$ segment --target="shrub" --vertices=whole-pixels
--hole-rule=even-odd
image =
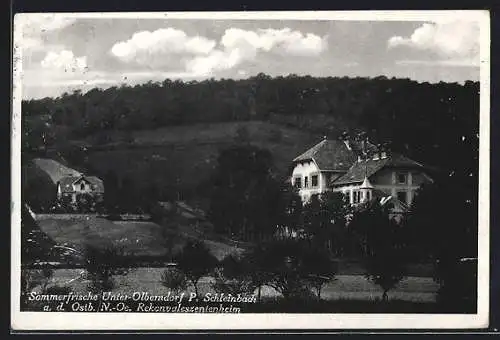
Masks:
[[[67,286],[62,286],[54,285],[47,287],[47,288],[45,292],[49,295],[67,295],[71,292],[71,288]]]
[[[124,253],[123,249],[114,245],[107,245],[102,248],[88,244],[85,254],[86,264],[86,269],[90,281],[88,287],[89,291],[96,293],[100,293],[113,290],[115,283],[113,276],[120,275],[125,275],[129,272],[129,268],[126,267]]]
[[[187,285],[187,279],[185,274],[181,271],[176,268],[168,268],[162,273],[161,280],[162,285],[171,290],[177,292],[186,289]]]
[[[184,246],[181,252],[176,257],[176,261],[178,264],[178,268],[185,274],[187,279],[193,286],[197,295],[198,295],[198,288],[197,284],[201,277],[209,274],[215,267],[217,263],[217,259],[212,255],[204,243],[200,241],[188,241]]]

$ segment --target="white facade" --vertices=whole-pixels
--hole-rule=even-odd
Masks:
[[[79,179],[70,185],[72,189],[69,193],[66,189],[66,193],[71,195],[71,201],[76,204],[76,199],[78,194],[87,193],[93,193],[93,189],[91,183],[84,179],[85,178],[81,178]],[[61,183],[58,183],[57,190],[57,194],[59,199],[62,197],[63,193],[61,186]]]
[[[299,194],[301,197],[303,202],[306,202],[310,199],[312,195],[324,193],[325,191],[329,190],[327,176],[325,173],[320,171],[314,161],[309,161],[307,162],[302,162],[297,164],[293,170],[292,175],[292,183],[295,187],[299,188]],[[301,182],[299,187],[298,182]]]

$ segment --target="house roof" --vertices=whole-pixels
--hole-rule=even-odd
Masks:
[[[357,160],[357,156],[361,151],[361,142],[349,141],[349,149],[343,140],[331,140],[325,139],[300,155],[293,160],[295,162],[313,160],[322,171],[335,170],[345,171]],[[372,144],[368,142],[367,149],[371,150],[376,147]]]
[[[81,173],[71,168],[67,167],[60,163],[52,159],[40,158],[36,158],[32,160],[35,165],[46,173],[50,177],[54,184],[57,184],[62,178],[70,176],[78,177],[82,175]]]
[[[64,192],[73,192],[72,184],[78,180],[83,179],[89,182],[92,186],[95,192],[104,192],[104,186],[102,180],[95,176],[87,176],[76,170],[68,167],[52,159],[42,158],[36,158],[31,161],[36,165],[36,166],[47,174],[50,178],[54,184],[61,183],[61,190]]]
[[[331,184],[335,186],[362,182],[365,177],[369,178],[384,167],[413,168],[425,169],[425,166],[402,155],[395,153],[393,153],[386,158],[373,160],[373,158],[367,160],[357,161],[351,166],[345,174],[332,182]]]
[[[99,193],[99,192],[103,193],[104,192],[104,188],[103,181],[98,178],[94,176],[77,176],[79,177],[71,176],[66,176],[68,177],[63,177],[59,182],[61,187],[61,191],[64,192],[73,192],[73,184],[81,180],[84,180],[90,183],[93,191]]]

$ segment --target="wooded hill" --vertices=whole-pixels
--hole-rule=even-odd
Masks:
[[[477,186],[479,131],[479,83],[470,81],[463,83],[419,83],[408,79],[327,77],[321,78],[293,75],[273,78],[263,74],[242,80],[227,79],[183,82],[167,80],[160,83],[149,82],[143,85],[114,87],[104,90],[95,88],[86,93],[76,92],[55,98],[23,101],[22,106],[25,137],[22,143],[28,150],[41,146],[63,148],[72,140],[85,140],[91,145],[105,145],[117,137],[134,146],[138,136],[157,135],[160,140],[166,136],[180,136],[169,132],[173,126],[185,126],[186,131],[193,125],[207,124],[208,129],[221,130],[218,123],[229,122],[262,121],[276,128],[265,138],[273,138],[275,144],[282,144],[281,135],[298,127],[312,138],[303,138],[293,149],[304,150],[311,146],[311,140],[319,141],[325,134],[336,139],[344,130],[353,133],[365,131],[373,142],[390,142],[393,150],[401,152],[411,158],[443,169],[457,178],[457,183],[476,192]],[[243,128],[237,132],[237,137],[262,145],[267,142]],[[152,133],[152,128],[163,133]]]

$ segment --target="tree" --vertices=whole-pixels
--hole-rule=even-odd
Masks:
[[[273,164],[271,153],[267,150],[248,145],[249,146],[235,146],[222,151],[218,159],[218,163],[211,179],[212,187],[210,195],[210,205],[208,216],[217,232],[242,239],[259,239],[274,233],[280,213],[274,206],[278,201],[281,194],[281,184],[272,174]]]
[[[303,206],[303,213],[304,229],[312,243],[320,247],[327,247],[333,253],[339,256],[344,255],[347,239],[346,223],[349,217],[352,213],[352,208],[347,199],[342,193],[336,192],[327,192],[321,195],[313,195],[310,200]]]
[[[76,202],[78,211],[82,213],[86,213],[90,212],[93,206],[95,206],[95,200],[93,196],[89,193],[78,193],[76,197]]]
[[[259,243],[243,253],[239,262],[239,263],[230,267],[239,269],[237,277],[242,277],[249,280],[249,282],[253,288],[253,290],[257,289],[257,301],[261,300],[262,287],[268,283],[272,275],[267,266],[267,255],[266,251],[267,247],[264,245]]]
[[[353,213],[353,208],[349,201],[349,197],[339,192],[326,192],[321,197],[323,208],[327,213],[327,217],[329,222],[328,226],[329,226],[328,234],[326,237],[329,241],[329,250],[335,255],[339,257],[346,256],[350,250],[350,244],[349,231],[347,227],[349,221]]]
[[[438,299],[450,308],[462,309],[477,301],[477,267],[478,241],[478,227],[477,222],[478,206],[477,198],[471,197],[468,188],[456,185],[457,180],[452,175],[437,179],[433,184],[421,188],[415,198],[411,209],[404,219],[404,225],[407,231],[413,255],[419,261],[434,261],[434,278],[440,285]]]
[[[321,300],[321,291],[325,284],[333,280],[334,280],[337,270],[337,264],[331,260],[329,254],[324,248],[312,247],[305,248],[301,257],[300,269],[307,284],[316,291],[318,300]]]
[[[217,263],[217,259],[212,255],[206,245],[200,241],[187,241],[182,250],[176,257],[176,261],[179,269],[185,274],[187,279],[191,284],[195,290],[196,295],[198,295],[198,283],[201,278],[209,274],[215,267]]]
[[[265,280],[265,284],[271,287],[281,294],[287,300],[298,298],[302,298],[307,286],[304,277],[304,272],[301,267],[302,258],[304,249],[302,245],[299,241],[288,239],[283,240],[271,241],[263,245],[259,250],[261,254],[258,258],[260,261],[256,263],[262,273],[264,273]]]
[[[215,281],[213,285],[214,289],[218,292],[231,294],[235,295],[245,293],[252,293],[255,288],[254,284],[248,263],[244,262],[240,256],[230,254],[227,256],[220,262],[215,271],[214,275]]]
[[[161,282],[163,286],[164,286],[170,290],[178,292],[184,290],[187,285],[187,280],[185,274],[177,268],[167,268],[162,274],[161,278]]]
[[[383,292],[382,297],[382,301],[388,301],[388,292],[392,289],[404,278],[406,269],[406,259],[405,255],[399,247],[398,231],[399,227],[389,216],[389,211],[387,207],[383,206],[377,201],[373,201],[365,204],[365,206],[356,211],[351,222],[350,226],[357,230],[361,242],[366,242],[366,251],[364,259],[364,263],[366,270],[366,277],[382,288]]]
[[[275,199],[273,207],[278,214],[277,219],[277,229],[275,235],[277,237],[281,237],[286,238],[290,237],[295,233],[299,233],[303,226],[303,215],[304,209],[300,195],[298,194],[298,190],[289,183],[283,184],[278,198]]]
[[[110,291],[114,288],[115,284],[113,277],[117,275],[125,275],[130,271],[124,260],[125,250],[121,247],[113,244],[109,244],[102,246],[96,246],[89,243],[86,246],[84,254],[85,262],[85,267],[88,277],[90,280],[88,288],[91,292],[100,293]]]

